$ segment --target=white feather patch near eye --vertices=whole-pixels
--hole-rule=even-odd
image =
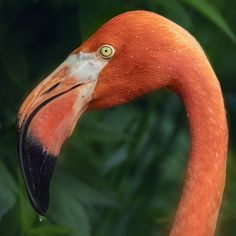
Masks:
[[[79,54],[75,54],[70,56],[65,60],[65,64],[70,68],[70,75],[78,79],[81,83],[85,82],[96,81],[98,78],[99,74],[106,65],[109,62],[107,61],[97,57],[96,53],[86,53],[80,52]]]

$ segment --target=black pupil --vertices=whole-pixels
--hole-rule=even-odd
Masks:
[[[110,54],[110,52],[109,48],[104,48],[102,49],[103,51],[104,56],[110,56],[107,54]]]

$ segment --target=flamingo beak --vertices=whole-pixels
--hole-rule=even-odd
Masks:
[[[99,74],[108,61],[97,57],[96,53],[81,53],[71,55],[51,74],[36,87],[26,99],[20,109],[18,116],[17,132],[18,152],[21,168],[29,198],[34,209],[41,215],[45,215],[49,205],[49,186],[51,177],[56,164],[61,147],[64,142],[71,134],[81,114],[86,110],[94,92]]]

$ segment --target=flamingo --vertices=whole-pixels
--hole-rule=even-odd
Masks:
[[[19,110],[18,119],[18,151],[21,168],[29,198],[34,209],[41,215],[46,215],[49,203],[49,184],[62,144],[71,134],[82,113],[94,109],[103,109],[122,104],[151,91],[166,87],[176,93],[184,103],[189,123],[191,143],[186,175],[179,205],[169,235],[174,236],[210,236],[214,234],[219,211],[221,205],[225,182],[228,139],[228,132],[225,108],[220,85],[214,72],[204,52],[194,37],[181,27],[169,20],[155,13],[144,11],[131,11],[116,16],[105,24],[77,49],[73,51],[63,63],[34,89],[26,99]]]

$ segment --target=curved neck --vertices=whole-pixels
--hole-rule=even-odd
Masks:
[[[228,133],[226,117],[223,99],[219,83],[207,60],[200,65],[196,65],[192,66],[186,65],[184,69],[184,73],[180,73],[178,81],[173,83],[172,89],[181,96],[184,102],[189,122],[191,142],[190,153],[185,181],[182,195],[174,221],[170,236],[209,236],[214,235],[215,227],[223,194],[225,182],[227,149],[228,139]]]

